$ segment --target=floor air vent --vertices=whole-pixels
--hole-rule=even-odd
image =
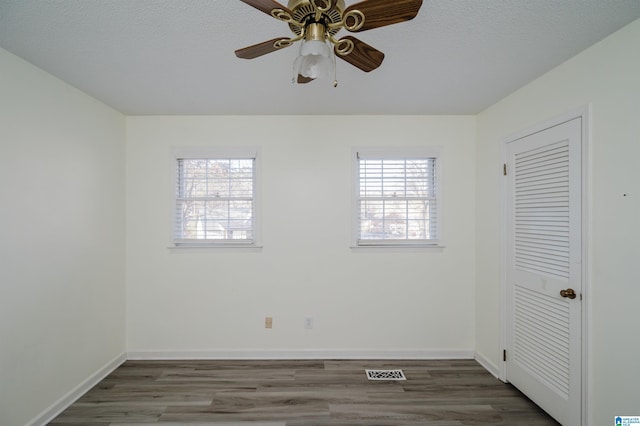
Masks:
[[[407,380],[402,370],[365,370],[369,380],[374,380],[378,381],[383,380]]]

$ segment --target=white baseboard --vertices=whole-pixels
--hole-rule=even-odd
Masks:
[[[134,360],[182,360],[186,359],[217,360],[268,360],[291,359],[411,359],[474,359],[474,351],[470,350],[298,350],[249,350],[177,351],[132,351],[127,353],[127,359]]]
[[[499,367],[494,364],[488,360],[488,358],[481,354],[480,353],[476,352],[474,357],[477,362],[490,373],[495,377],[499,379],[500,374],[499,373]]]
[[[47,424],[78,399],[107,376],[118,367],[126,361],[126,354],[121,354],[109,362],[58,400],[34,419],[27,424],[27,426],[38,426]]]

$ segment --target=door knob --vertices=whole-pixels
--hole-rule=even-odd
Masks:
[[[577,295],[574,289],[568,288],[568,289],[560,291],[560,295],[565,298],[574,299],[575,299]]]

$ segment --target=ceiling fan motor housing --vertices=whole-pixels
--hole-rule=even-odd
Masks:
[[[305,23],[310,19],[312,23],[316,23],[315,18],[316,10],[309,0],[289,0],[288,5],[288,9],[292,11],[294,20],[300,23]],[[345,8],[345,4],[344,0],[314,0],[322,7],[326,6],[329,1],[331,1],[331,8],[326,12],[322,12],[322,19],[325,19],[325,24],[337,24],[342,22],[342,15]],[[290,30],[298,36],[302,35],[304,28],[289,23]],[[329,36],[333,36],[339,32],[341,27],[326,30]]]

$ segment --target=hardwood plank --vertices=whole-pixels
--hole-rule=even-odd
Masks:
[[[256,426],[256,422],[199,422],[195,423],[179,422],[163,422],[161,426]],[[259,426],[286,426],[286,422],[260,422]],[[118,423],[118,426],[149,426],[149,423]]]
[[[158,406],[146,406],[127,404],[123,404],[115,406],[88,406],[90,407],[77,406],[74,404],[57,417],[51,424],[68,423],[84,423],[89,424],[116,423],[125,421],[142,422],[149,423],[156,422],[164,411],[166,407]]]
[[[485,424],[497,424],[502,421],[502,417],[489,405],[446,404],[442,405],[399,404],[378,403],[380,404],[357,405],[335,404],[330,407],[332,414],[337,418],[365,420],[369,419],[378,420],[386,420],[392,424],[403,424],[408,421],[416,421],[420,420],[427,423],[432,422],[459,422],[465,424],[481,421]]]

